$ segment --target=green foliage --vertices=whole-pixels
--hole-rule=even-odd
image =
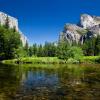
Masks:
[[[40,45],[32,44],[34,45],[30,47],[29,50],[29,54],[30,56],[34,56],[37,57],[35,56],[40,57],[58,57],[60,59],[69,60],[67,59],[72,58],[78,60],[79,60],[79,58],[83,56],[83,53],[81,48],[80,47],[72,46],[67,42],[66,41],[63,41],[59,42],[59,43],[55,45],[54,43],[50,43],[46,42],[45,45]]]
[[[37,44],[33,44],[32,51],[33,54],[32,55],[36,56],[37,54]]]
[[[24,63],[28,64],[26,63],[30,64],[28,63],[35,64],[60,64],[58,63],[62,64],[66,62],[63,60],[61,60],[56,57],[24,57],[20,59],[6,60],[4,60],[3,63],[11,63],[15,64],[15,63],[20,61],[20,63],[23,63],[26,64]]]
[[[100,56],[96,59],[95,60],[96,63],[100,63]]]
[[[69,60],[67,59],[72,58],[78,60],[79,60],[79,58],[83,56],[83,52],[81,48],[76,46],[72,46],[69,44],[68,43],[68,42],[63,41],[59,43],[58,46],[58,58],[63,59]]]
[[[7,29],[9,29],[9,17],[7,15],[6,21],[4,27]]]
[[[33,48],[31,47],[29,47],[29,56],[32,57],[33,53]]]
[[[83,56],[85,57],[81,58],[82,62],[89,63],[100,63],[100,56]]]
[[[57,57],[60,59],[67,59],[67,52],[70,46],[68,43],[69,42],[63,41],[62,41],[58,43],[57,53]]]
[[[26,42],[25,46],[22,48],[25,55],[23,56],[29,56],[29,49],[28,42]]]
[[[83,55],[83,52],[81,48],[79,47],[72,46],[72,48],[71,46],[67,52],[66,51],[67,55],[67,59],[70,58],[72,58],[79,61],[81,57],[82,59]]]
[[[33,46],[29,47],[29,55],[31,58],[31,56],[44,57],[55,57],[56,56],[56,52],[57,46],[53,43],[45,42],[45,44],[43,45],[39,44],[41,45],[33,44]]]
[[[99,35],[96,39],[95,44],[95,55],[100,55],[100,37]]]
[[[47,56],[52,57],[56,56],[56,45],[53,43],[45,42],[45,44],[43,48],[44,56]]]
[[[15,54],[15,49],[16,49],[20,48],[18,47],[21,46],[21,42],[19,33],[18,32],[14,32],[13,29],[9,29],[4,27],[5,26],[0,26],[0,60],[5,59],[10,59],[14,58]]]
[[[38,57],[42,57],[44,54],[42,45],[40,45],[42,44],[38,45],[37,50],[37,55]]]
[[[71,58],[70,57],[67,61],[67,63],[72,63],[70,64],[74,63],[72,64],[76,63],[79,63],[79,61],[75,59]]]
[[[86,56],[91,56],[100,55],[100,36],[98,36],[96,37],[98,38],[94,37],[90,39],[85,40],[85,43],[83,45],[83,51]]]
[[[20,58],[27,57],[27,55],[28,57],[27,52],[24,48],[25,47],[21,47],[15,50],[15,58],[19,59]]]

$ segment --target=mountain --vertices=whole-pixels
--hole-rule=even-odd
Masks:
[[[60,41],[64,40],[70,43],[70,44],[75,43],[79,44],[77,43],[83,44],[85,40],[90,38],[97,37],[99,34],[100,36],[100,17],[96,16],[92,16],[87,14],[82,14],[80,18],[80,20],[78,24],[71,24],[69,23],[65,24],[63,31],[60,33],[59,39]]]
[[[14,18],[15,17],[9,16],[9,15],[2,12],[0,12],[0,25],[5,25],[6,23],[7,18],[9,22],[9,28],[14,28],[18,33],[19,31],[21,41],[22,41],[23,46],[25,46],[27,42],[27,38],[20,30],[18,24],[18,19]]]

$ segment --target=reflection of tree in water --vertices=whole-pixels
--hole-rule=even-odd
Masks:
[[[59,83],[60,83],[56,91],[57,93],[57,95],[63,96],[65,100],[69,98],[69,99],[73,99],[73,97],[75,93],[74,91],[75,91],[73,87],[78,86],[76,85],[81,85],[82,84],[81,79],[82,78],[84,78],[83,74],[84,76],[84,70],[83,72],[82,68],[79,67],[74,65],[75,66],[71,65],[68,65],[62,68],[59,68],[58,71]]]
[[[72,85],[81,84],[81,79],[83,78],[84,80],[84,70],[80,67],[78,65],[76,66],[77,65],[72,66],[74,65],[70,65],[63,68],[60,68],[58,71],[58,77],[60,78],[61,82],[65,83],[66,85],[66,83]]]
[[[58,89],[57,92],[64,95],[66,99],[70,98],[75,99],[83,99],[81,100],[89,99],[93,99],[97,100],[100,99],[100,79],[98,82],[98,80],[100,77],[100,68],[98,68],[95,66],[96,67],[85,65],[69,65],[64,68],[62,69],[59,69],[59,74],[60,84]]]
[[[83,82],[88,86],[84,89],[88,89],[87,93],[92,95],[96,100],[99,100],[100,98],[100,66],[96,65],[95,66],[93,65],[89,66],[88,67],[84,69],[84,78]]]
[[[0,100],[9,100],[9,97],[13,98],[11,97],[14,96],[19,85],[19,82],[21,77],[20,76],[19,69],[17,66],[15,69],[15,66],[9,66],[5,65],[7,66],[1,65],[0,68]]]

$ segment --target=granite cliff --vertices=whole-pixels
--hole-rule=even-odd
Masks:
[[[80,22],[77,24],[71,24],[67,23],[64,27],[63,31],[60,33],[60,40],[59,38],[60,41],[64,40],[70,43],[70,44],[74,43],[78,43],[83,44],[85,40],[86,39],[94,37],[98,37],[96,36],[100,35],[100,17],[96,16],[92,16],[87,14],[82,14],[80,18]]]
[[[0,23],[1,25],[5,25],[7,17],[9,21],[9,28],[15,28],[16,31],[19,32],[21,41],[22,41],[23,46],[25,46],[26,42],[27,42],[27,38],[20,30],[18,26],[18,20],[15,18],[6,14],[2,12],[0,12]]]

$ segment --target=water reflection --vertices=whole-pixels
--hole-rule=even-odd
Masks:
[[[55,68],[55,65],[52,65],[52,67],[49,67],[49,65],[45,65],[48,67],[41,67],[41,64],[40,67],[33,67],[34,65],[18,66],[4,65],[0,65],[0,100],[99,100],[100,98],[100,65],[60,65],[59,67]],[[35,65],[37,66],[39,66],[40,65]]]

